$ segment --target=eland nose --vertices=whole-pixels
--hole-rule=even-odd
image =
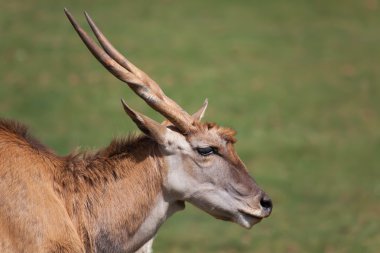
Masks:
[[[264,209],[268,216],[270,214],[273,208],[272,200],[265,194],[264,193],[260,200],[260,204],[263,209]]]

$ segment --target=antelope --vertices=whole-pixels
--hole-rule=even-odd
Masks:
[[[84,43],[101,64],[116,77],[125,83],[152,108],[164,116],[168,120],[159,123],[131,108],[122,100],[122,105],[126,113],[143,133],[139,136],[115,139],[106,147],[95,152],[75,152],[65,156],[59,156],[30,135],[26,127],[17,122],[3,119],[0,123],[0,252],[127,252],[151,252],[152,241],[160,226],[173,214],[185,208],[185,202],[191,203],[215,218],[236,223],[245,228],[249,228],[269,216],[272,210],[272,201],[255,182],[234,149],[235,131],[212,123],[200,122],[208,105],[207,100],[195,114],[189,114],[165,94],[157,83],[118,52],[102,33],[87,13],[86,18],[100,45],[99,47],[65,8],[65,14]]]

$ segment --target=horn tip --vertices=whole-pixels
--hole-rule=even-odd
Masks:
[[[122,97],[121,100],[121,101],[123,108],[127,114],[135,114],[135,113],[128,105]]]
[[[123,106],[124,107],[128,107],[128,106],[123,98],[120,99]]]
[[[73,25],[73,23],[74,21],[75,23],[74,18],[67,8],[65,6],[64,11],[66,16]]]
[[[132,111],[124,100],[124,99],[121,98],[121,102],[124,110],[128,115],[132,113]]]
[[[91,18],[86,10],[85,12],[84,10],[84,14],[87,19],[91,19]]]
[[[64,11],[66,15],[70,15],[70,13],[68,9],[69,8],[64,7]]]

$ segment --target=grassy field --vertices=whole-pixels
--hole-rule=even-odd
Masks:
[[[117,47],[161,84],[166,93],[190,112],[195,111],[207,96],[211,102],[205,119],[235,128],[238,132],[237,150],[258,182],[271,196],[274,202],[274,211],[271,217],[248,231],[233,224],[218,221],[188,205],[187,210],[172,217],[159,232],[154,248],[156,252],[183,253],[206,252],[230,253],[271,252],[378,252],[380,244],[380,2],[376,0],[304,1],[134,1],[15,1],[2,1],[0,11],[0,116],[17,119],[29,125],[37,137],[61,154],[65,154],[75,147],[92,148],[106,145],[114,136],[126,135],[137,129],[123,113],[119,100],[122,96],[135,108],[158,120],[162,119],[98,64],[83,45],[64,16],[63,7],[67,7],[85,25],[82,11],[87,10]]]

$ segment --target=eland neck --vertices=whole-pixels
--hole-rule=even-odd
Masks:
[[[162,223],[175,212],[184,208],[184,203],[171,198],[164,188],[164,183],[168,173],[167,164],[159,147],[156,143],[148,138],[142,137],[134,140],[114,141],[106,148],[94,154],[85,153],[68,156],[65,160],[65,169],[59,174],[57,190],[63,198],[68,212],[74,224],[88,251],[107,252],[111,249],[111,252],[134,252],[153,237]]]

